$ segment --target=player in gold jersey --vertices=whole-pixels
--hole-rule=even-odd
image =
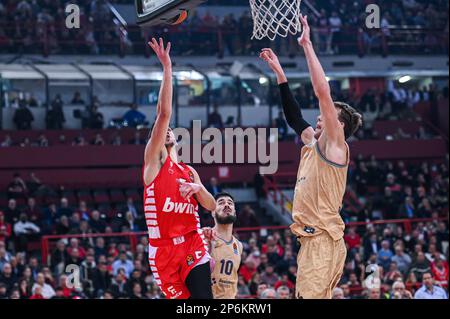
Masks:
[[[312,84],[315,94],[319,101],[320,111],[315,130],[303,119],[300,108],[289,87],[287,79],[276,55],[269,49],[263,49],[260,56],[276,74],[286,120],[301,138],[305,145],[302,149],[293,203],[291,231],[298,236],[301,246],[297,259],[298,267],[296,286],[296,297],[308,299],[331,299],[333,289],[338,283],[342,274],[347,252],[343,237],[345,225],[340,215],[340,211],[345,190],[350,154],[346,140],[354,134],[362,125],[362,117],[355,109],[344,103],[332,101],[330,88],[323,69],[315,53],[310,38],[310,30],[306,16],[300,18],[304,30],[298,43],[303,47],[311,77]]]
[[[235,299],[237,294],[238,276],[238,272],[241,262],[241,257],[243,248],[242,243],[233,236],[233,225],[236,220],[236,211],[233,197],[227,193],[220,193],[215,195],[216,203],[216,209],[212,214],[215,221],[215,225],[213,229],[204,229],[205,236],[210,242],[210,254],[212,258],[211,262],[212,274],[212,288],[214,299]]]

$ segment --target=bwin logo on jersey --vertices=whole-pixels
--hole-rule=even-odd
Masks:
[[[197,207],[192,204],[188,203],[183,203],[173,202],[172,203],[171,198],[166,198],[166,200],[163,207],[163,212],[171,212],[183,214],[183,213],[188,214],[194,214],[196,211]]]

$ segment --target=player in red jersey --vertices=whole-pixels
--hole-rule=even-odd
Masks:
[[[167,298],[176,299],[211,299],[212,297],[208,247],[203,233],[200,227],[200,219],[198,213],[198,204],[202,205],[207,211],[214,211],[216,206],[214,198],[203,185],[197,172],[191,167],[179,162],[177,156],[175,135],[169,127],[172,111],[172,63],[170,57],[170,41],[165,48],[163,39],[152,39],[149,45],[155,52],[164,69],[163,79],[158,101],[156,121],[152,130],[150,139],[145,149],[143,174],[144,190],[144,209],[149,237],[149,263],[155,279],[157,283]]]

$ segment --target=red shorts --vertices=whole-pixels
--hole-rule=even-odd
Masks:
[[[191,270],[198,265],[208,262],[211,258],[208,251],[208,246],[200,229],[199,232],[192,232],[186,235],[166,241],[162,245],[158,242],[158,248],[149,243],[149,264],[157,284],[168,299],[186,299],[190,297],[190,294],[185,283],[186,278]]]

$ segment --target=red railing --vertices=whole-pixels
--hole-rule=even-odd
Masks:
[[[47,264],[48,260],[50,240],[54,240],[76,238],[81,239],[102,237],[106,238],[117,237],[128,237],[131,251],[134,251],[139,237],[143,236],[147,236],[147,232],[128,232],[126,233],[110,233],[84,234],[62,235],[46,235],[41,238],[41,246],[42,260],[43,264]],[[402,224],[406,233],[408,233],[412,230],[411,224],[414,223],[424,222],[443,221],[448,220],[448,216],[444,217],[440,217],[436,219],[428,218],[402,219],[388,220],[382,220],[367,222],[352,222],[345,224],[349,227],[362,226],[370,224],[374,225],[393,224]],[[254,232],[263,230],[284,230],[290,227],[283,225],[281,226],[268,226],[248,227],[236,228],[234,232]]]
[[[277,173],[277,175],[273,175],[269,177],[263,175],[264,183],[263,188],[265,193],[267,197],[271,198],[275,205],[279,205],[281,209],[283,214],[287,214],[291,212],[286,208],[286,204],[291,204],[292,202],[280,189],[276,180],[276,176],[295,176],[295,174],[291,173]]]

